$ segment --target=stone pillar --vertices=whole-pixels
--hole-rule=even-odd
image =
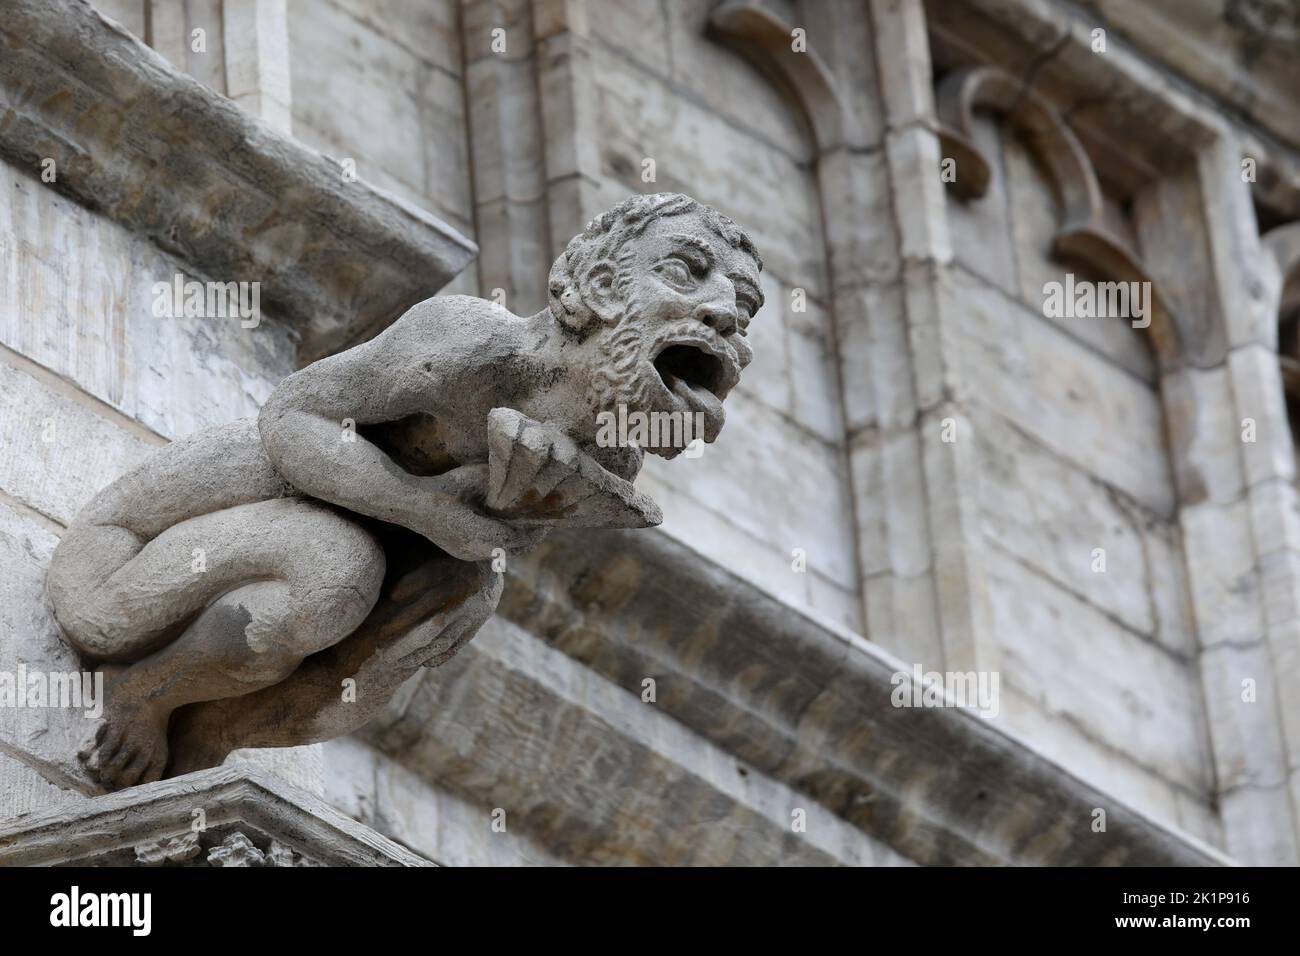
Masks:
[[[866,568],[869,632],[897,635],[894,652],[940,670],[997,670],[982,567],[982,543],[976,510],[976,434],[966,415],[955,331],[962,318],[948,278],[953,255],[947,219],[925,14],[921,0],[876,0],[870,8],[885,119],[884,158],[889,178],[890,208],[898,235],[899,269],[893,280],[872,286],[866,304],[869,351],[880,356],[875,391],[880,427],[874,466],[869,443],[855,442],[856,474],[879,481],[887,500],[876,514],[884,529],[867,523],[862,532],[883,545],[882,556]],[[882,602],[894,612],[879,631],[882,616],[872,603]],[[910,369],[898,366],[897,354],[910,358]]]

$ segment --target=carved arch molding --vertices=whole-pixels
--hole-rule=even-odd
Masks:
[[[1114,281],[1151,283],[1153,312],[1149,333],[1160,368],[1172,369],[1181,363],[1181,338],[1174,306],[1138,253],[1106,223],[1099,177],[1085,148],[1054,105],[1015,76],[998,67],[983,65],[956,70],[944,77],[936,90],[938,133],[945,159],[954,159],[961,174],[949,186],[961,201],[977,200],[988,193],[992,164],[974,138],[975,113],[985,111],[1001,115],[1027,142],[1046,167],[1062,204],[1061,221],[1050,252],[1064,263],[1076,263]],[[710,15],[709,32],[720,43],[736,51],[788,93],[804,113],[819,153],[842,145],[844,138],[844,112],[831,72],[813,50],[795,54],[790,45],[791,27],[776,12],[751,0],[727,0]],[[1300,359],[1297,355],[1297,386],[1300,390]]]
[[[830,70],[815,51],[794,52],[791,43],[793,27],[772,10],[746,0],[726,0],[709,16],[708,33],[717,42],[735,52],[752,65],[799,107],[808,122],[817,151],[825,152],[839,146],[843,138],[843,117],[840,99]]]
[[[956,70],[941,79],[936,91],[936,107],[943,158],[955,160],[958,176],[947,184],[958,198],[968,201],[986,196],[991,178],[991,162],[975,139],[975,114],[983,110],[1003,117],[1025,140],[1045,165],[1062,204],[1061,220],[1050,252],[1065,263],[1076,263],[1115,281],[1151,283],[1153,310],[1149,333],[1160,367],[1167,369],[1177,366],[1181,354],[1179,330],[1173,308],[1137,252],[1106,223],[1099,180],[1091,160],[1077,136],[1049,101],[1000,67],[978,66]]]

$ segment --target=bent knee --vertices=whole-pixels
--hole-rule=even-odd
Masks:
[[[331,645],[351,633],[361,623],[377,601],[384,578],[386,563],[384,550],[367,530],[331,510],[310,501],[286,502],[289,537],[284,557],[289,594],[287,623],[297,645],[307,645],[310,653]]]
[[[245,505],[228,513],[226,531],[213,564],[225,579],[249,581],[233,593],[250,616],[245,627],[246,644],[261,657],[266,666],[295,661],[337,643],[356,629],[377,601],[385,571],[385,553],[374,537],[364,528],[331,509],[309,499],[287,498]]]

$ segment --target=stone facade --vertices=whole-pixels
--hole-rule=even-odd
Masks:
[[[190,859],[479,864],[1300,863],[1300,628],[1300,521],[1290,409],[1299,393],[1300,140],[1293,14],[1277,0],[743,0],[642,3],[583,0],[96,0],[0,0],[0,672],[76,670],[43,598],[44,571],[60,535],[92,495],[165,442],[252,414],[294,369],[377,334],[413,303],[433,294],[479,294],[524,315],[544,307],[548,265],[590,218],[633,193],[684,191],[743,224],[763,254],[766,305],[749,334],[757,356],[730,400],[727,432],[697,460],[647,463],[639,483],[664,509],[662,530],[553,537],[529,559],[510,563],[499,613],[453,662],[413,677],[381,717],[357,735],[309,747],[237,753],[201,785],[232,809],[204,840],[169,852]],[[168,821],[184,807],[166,781],[101,797],[75,764],[78,712],[0,708],[0,859],[153,860],[184,833]],[[154,285],[176,277],[262,283],[262,321],[154,316]],[[999,675],[999,712],[893,706],[894,674],[923,670]],[[1044,287],[1065,280],[1151,283],[1150,323],[1048,314]],[[85,843],[106,800],[144,821],[113,847]]]

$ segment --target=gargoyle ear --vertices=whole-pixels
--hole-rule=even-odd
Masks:
[[[602,259],[592,264],[584,273],[581,280],[583,299],[588,308],[605,323],[614,323],[619,318],[618,295],[616,287],[617,270],[613,262],[607,259]]]

